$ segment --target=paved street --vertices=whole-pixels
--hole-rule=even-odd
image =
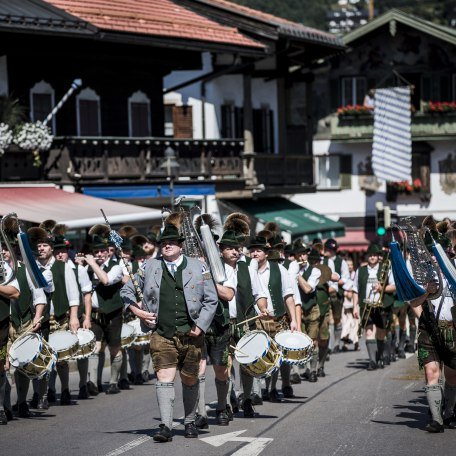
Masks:
[[[57,405],[29,420],[17,419],[0,429],[2,437],[2,454],[67,455],[159,455],[194,456],[203,454],[245,456],[262,455],[377,455],[384,454],[425,456],[448,454],[449,445],[454,446],[456,431],[446,430],[444,434],[430,435],[423,431],[427,418],[422,376],[418,370],[415,356],[395,363],[390,367],[376,372],[365,372],[366,355],[363,351],[333,355],[326,368],[327,376],[314,385],[306,382],[294,387],[296,397],[281,404],[266,403],[256,408],[260,415],[254,419],[237,418],[227,427],[210,426],[209,432],[201,433],[199,440],[183,439],[183,425],[177,419],[173,443],[157,444],[151,439],[159,417],[153,382],[113,396],[102,395],[67,407]],[[215,400],[213,376],[210,368],[206,388],[208,402]],[[176,418],[184,415],[179,388],[176,397]],[[77,397],[77,377],[72,373],[72,394]],[[213,421],[214,413],[212,407],[209,413]]]

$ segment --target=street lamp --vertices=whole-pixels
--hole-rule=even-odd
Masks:
[[[166,147],[164,154],[164,158],[160,166],[160,169],[165,169],[170,182],[169,186],[170,190],[171,208],[171,211],[174,212],[174,180],[176,176],[177,178],[179,168],[180,166],[176,158],[175,152],[172,147]]]

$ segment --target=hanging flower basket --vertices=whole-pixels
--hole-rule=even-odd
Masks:
[[[342,117],[359,116],[372,114],[374,108],[362,105],[345,105],[347,106],[340,107],[338,108],[337,113],[338,117]]]
[[[7,148],[10,146],[13,140],[13,133],[8,125],[4,123],[0,123],[0,156],[2,156]]]
[[[434,102],[431,101],[423,103],[423,112],[428,113],[440,114],[456,112],[456,102]]]

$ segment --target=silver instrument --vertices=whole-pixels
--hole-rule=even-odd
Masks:
[[[0,232],[1,236],[0,241],[0,285],[4,286],[11,282],[16,277],[18,265],[13,249],[6,234],[5,224],[8,220],[12,219],[16,220],[17,225],[18,223],[18,218],[16,213],[9,213],[1,218],[0,223]],[[5,264],[5,260],[3,254],[3,250],[2,239],[5,244],[6,248],[9,252],[11,257],[12,267],[12,273],[7,280],[7,272]]]

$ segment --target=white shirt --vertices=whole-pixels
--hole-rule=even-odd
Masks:
[[[108,277],[108,284],[105,286],[109,286],[122,281],[124,275],[122,269],[122,268],[119,264],[115,264],[107,273]],[[98,296],[95,291],[92,296],[92,308],[98,308],[99,306],[98,300]],[[110,260],[108,260],[100,266],[101,270],[108,266]]]
[[[173,273],[172,268],[172,264],[176,265],[175,266],[174,272],[176,271],[178,267],[182,264],[184,256],[182,255],[174,261],[168,261],[163,258],[163,260],[168,270],[171,274]]]
[[[366,285],[365,294],[365,298],[372,302],[376,302],[380,297],[380,293],[372,291],[374,285],[378,283],[377,274],[378,276],[379,263],[373,267],[367,266],[368,275],[368,279]],[[358,279],[359,269],[358,269],[355,276],[354,283],[352,289],[354,293],[359,293],[358,286]],[[393,276],[391,269],[390,268],[388,275],[388,285],[393,285],[395,284]]]
[[[258,271],[258,274],[263,287],[266,294],[268,305],[267,309],[270,315],[274,316],[274,310],[268,286],[270,277],[270,265],[268,260],[264,269]],[[281,276],[282,296],[285,300],[286,297],[291,295],[294,296],[294,290],[287,270],[282,265],[278,264]]]
[[[92,292],[92,282],[91,282],[88,274],[86,269],[81,266],[77,268],[78,280],[79,286],[80,284],[81,291],[83,294]],[[71,259],[68,259],[68,263],[73,270],[76,269],[76,266]]]
[[[327,258],[328,266],[331,270],[333,274],[336,274],[340,276],[339,274],[336,273],[334,260],[331,258]],[[338,286],[338,281],[328,281],[328,286],[332,288],[337,291],[338,291],[339,285]],[[320,263],[323,264],[324,264],[324,258],[323,258]]]
[[[439,320],[450,321],[454,321],[451,313],[451,309],[454,304],[454,301],[448,288],[448,282],[445,277],[442,276],[443,286],[444,289],[442,295],[438,298],[431,301],[434,309],[434,313],[436,317],[440,303],[443,299],[441,310],[438,318]]]
[[[32,303],[34,307],[39,304],[47,304],[47,300],[46,295],[43,289],[41,288],[36,288],[33,283],[29,274],[28,270],[26,268],[26,276],[29,288],[32,294]],[[18,263],[18,268],[25,267],[22,263]]]
[[[69,302],[69,307],[79,306],[79,291],[75,275],[71,267],[68,263],[64,263],[65,265],[65,283],[66,291]],[[48,282],[49,286],[44,289],[47,292],[54,292],[55,290],[53,277],[52,273],[51,268],[54,264],[56,260],[55,257],[51,257],[46,265],[42,265],[41,263],[37,262],[39,268],[44,268],[43,274],[45,278]],[[53,315],[54,313],[54,305],[51,299],[50,314]]]
[[[308,279],[306,280],[309,285],[312,289],[311,292],[314,292],[320,280],[321,274],[321,270],[317,268],[314,267],[312,270],[310,275]],[[308,263],[305,267],[301,267],[299,273],[302,276],[306,270],[310,267]]]

